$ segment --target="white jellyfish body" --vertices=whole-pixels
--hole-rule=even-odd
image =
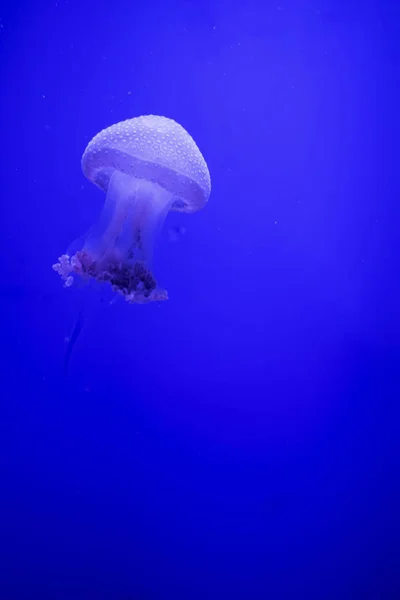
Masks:
[[[113,125],[97,134],[88,144],[81,161],[83,173],[93,183],[106,192],[106,201],[99,221],[90,231],[81,248],[62,255],[53,267],[70,286],[73,274],[108,282],[130,302],[144,302],[167,299],[168,295],[165,290],[158,288],[151,270],[152,257],[155,237],[162,225],[169,210],[191,213],[200,209],[207,203],[211,189],[210,175],[205,160],[193,139],[182,126],[173,120],[160,116],[148,115],[134,118]]]

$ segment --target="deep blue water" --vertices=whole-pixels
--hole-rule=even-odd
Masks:
[[[400,341],[398,262],[398,111],[400,12],[396,3],[322,0],[180,0],[144,2],[73,0],[7,1],[0,4],[1,335],[0,448],[0,600],[258,600],[400,599],[399,493]],[[191,215],[169,213],[156,249],[154,271],[170,293],[168,302],[131,305],[81,285],[66,290],[51,267],[58,257],[99,218],[105,195],[83,176],[79,160],[89,140],[104,127],[146,113],[174,118],[192,134],[207,161],[212,181],[211,199],[203,210]],[[83,326],[72,353],[67,377],[63,369],[66,344],[83,303],[86,311]]]

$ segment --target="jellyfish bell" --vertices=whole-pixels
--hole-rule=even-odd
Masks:
[[[170,210],[189,213],[199,210],[207,203],[211,189],[210,177],[206,162],[193,139],[184,128],[172,119],[153,115],[133,118],[113,125],[100,132],[89,142],[81,161],[83,173],[93,183],[106,193],[106,199],[100,219],[91,229],[86,237],[75,242],[53,267],[69,288],[75,275],[103,282],[109,282],[114,290],[123,295],[128,302],[141,303],[168,299],[166,290],[159,288],[152,272],[153,250],[157,234]]]

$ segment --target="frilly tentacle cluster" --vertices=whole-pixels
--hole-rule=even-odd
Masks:
[[[117,261],[108,261],[106,265],[101,265],[90,256],[90,254],[82,250],[71,257],[67,254],[60,255],[57,263],[53,265],[53,269],[57,272],[64,281],[66,287],[70,287],[73,283],[75,274],[83,278],[93,278],[102,282],[109,282],[114,291],[124,296],[125,300],[130,303],[138,303],[142,304],[154,301],[162,301],[168,299],[168,294],[166,290],[157,287],[156,281],[151,273],[142,262],[124,263]]]

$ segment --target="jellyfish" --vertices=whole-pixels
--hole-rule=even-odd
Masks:
[[[211,183],[208,167],[194,140],[185,129],[174,120],[162,116],[146,115],[126,120],[104,129],[93,138],[86,147],[81,162],[83,173],[90,181],[106,193],[105,203],[98,222],[90,229],[87,235],[73,243],[53,267],[69,288],[76,276],[108,283],[130,303],[144,303],[168,299],[167,291],[159,287],[152,271],[153,251],[157,236],[169,211],[192,213],[204,207],[210,197]]]

